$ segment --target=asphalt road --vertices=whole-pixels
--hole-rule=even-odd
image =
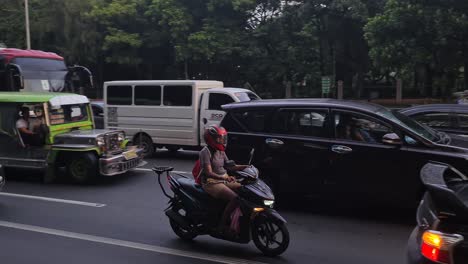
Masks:
[[[77,263],[239,263],[312,263],[323,264],[374,263],[387,264],[404,263],[406,242],[414,223],[414,212],[400,212],[390,208],[379,210],[325,204],[321,202],[304,200],[299,203],[281,205],[279,211],[287,220],[291,238],[290,248],[280,257],[270,258],[262,256],[252,243],[245,245],[226,242],[208,237],[197,237],[193,243],[182,242],[173,233],[163,212],[168,202],[159,189],[154,173],[149,170],[153,165],[171,165],[178,171],[190,172],[197,155],[193,152],[180,152],[176,154],[160,152],[143,168],[123,176],[103,179],[91,186],[78,186],[62,181],[51,184],[42,184],[37,173],[26,171],[9,171],[6,185],[0,197],[0,262],[9,264],[22,263],[48,264]]]

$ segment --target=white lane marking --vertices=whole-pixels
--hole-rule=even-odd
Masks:
[[[96,203],[83,202],[81,201],[69,200],[53,198],[37,196],[26,195],[20,194],[10,193],[4,192],[0,192],[0,195],[5,196],[21,198],[30,199],[40,200],[45,201],[63,203],[93,207],[102,207],[106,206],[106,204]]]
[[[29,225],[22,224],[4,221],[0,221],[0,226],[3,227],[16,229],[40,233],[75,239],[88,241],[105,244],[118,246],[142,250],[171,255],[190,258],[203,260],[220,263],[231,264],[267,264],[260,262],[252,261],[244,259],[226,257],[208,254],[175,249],[150,245],[146,244],[127,241],[78,233]]]
[[[150,172],[154,171],[152,169],[144,168],[136,168],[132,170],[143,171],[152,171]],[[181,171],[171,171],[174,173],[186,174],[190,174],[193,172]]]

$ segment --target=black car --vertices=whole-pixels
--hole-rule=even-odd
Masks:
[[[100,101],[92,101],[91,104],[92,109],[93,113],[93,117],[96,129],[103,129],[104,127],[104,102]]]
[[[468,217],[468,177],[449,165],[440,163],[431,162],[424,166],[421,172],[421,179],[427,190],[417,210],[417,226],[412,233],[408,241],[407,253],[409,264],[434,264],[438,263],[451,264],[464,264],[468,263],[468,233],[467,225]]]
[[[468,105],[454,104],[429,104],[427,105],[422,105],[406,108],[399,111],[402,113],[411,117],[421,123],[438,130],[453,134],[464,135],[468,135]]]
[[[437,132],[396,111],[391,111],[384,107],[374,104],[328,99],[285,99],[283,100],[266,100],[225,105],[222,107],[228,112],[221,125],[228,130],[229,135],[227,152],[229,157],[240,162],[246,162],[250,149],[255,148],[254,164],[259,167],[265,180],[270,183],[277,195],[317,195],[324,196],[344,195],[345,198],[364,197],[373,201],[388,201],[397,205],[414,207],[422,196],[423,188],[418,176],[421,168],[431,159],[451,164],[462,171],[468,171],[468,141],[458,136],[450,136],[442,132]]]

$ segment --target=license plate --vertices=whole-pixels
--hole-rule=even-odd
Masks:
[[[135,150],[130,150],[128,151],[123,153],[124,156],[126,160],[131,160],[129,159],[137,158],[137,154]]]

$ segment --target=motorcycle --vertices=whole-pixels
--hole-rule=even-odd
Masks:
[[[189,241],[200,235],[209,235],[213,237],[233,242],[247,244],[252,240],[258,249],[267,256],[276,256],[282,254],[288,247],[290,238],[285,219],[273,208],[274,202],[274,196],[270,188],[260,179],[258,169],[251,165],[244,170],[230,173],[243,185],[237,191],[239,198],[239,208],[241,213],[238,219],[239,229],[236,235],[219,233],[217,228],[225,207],[226,203],[210,196],[191,178],[176,173],[179,177],[177,178],[171,175],[172,167],[154,167],[153,171],[158,175],[158,182],[165,196],[169,198],[169,206],[164,212],[169,219],[170,225],[176,235],[182,239]],[[161,182],[161,176],[164,172],[173,195],[169,195]],[[230,161],[231,165],[235,163]]]
[[[418,208],[416,217],[417,225],[414,229],[408,241],[407,254],[408,263],[413,264],[421,264],[438,263],[449,264],[468,263],[468,243],[466,239],[468,236],[467,226],[468,216],[468,177],[450,165],[438,162],[431,161],[421,169],[421,180],[425,187],[426,191]]]

